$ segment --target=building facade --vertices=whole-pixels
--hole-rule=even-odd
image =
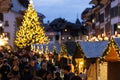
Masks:
[[[89,37],[94,36],[92,35],[99,36],[97,35],[105,36],[109,36],[115,34],[115,33],[118,34],[120,33],[120,27],[119,29],[120,25],[119,27],[120,21],[120,5],[119,7],[120,3],[120,0],[91,0],[90,3],[91,4],[93,5],[92,8],[87,8],[83,11],[82,15],[82,19],[84,20],[86,25],[89,26]]]
[[[0,19],[2,23],[2,27],[4,32],[8,38],[8,44],[12,47],[14,48],[15,46],[14,45],[14,41],[16,33],[16,31],[18,28],[22,23],[23,18],[25,10],[27,9],[29,2],[29,0],[9,0],[11,1],[8,0],[9,2],[9,4],[10,4],[12,4],[8,6],[11,8],[5,12],[5,10],[1,11],[0,9],[1,12],[0,17]],[[38,14],[39,19],[42,23],[43,22],[43,18],[45,18],[45,16],[43,14],[39,13]],[[5,4],[6,7],[7,5],[8,3]],[[4,0],[2,1],[4,2],[4,1]],[[0,6],[1,8],[1,4]],[[5,1],[7,1],[7,0],[6,0]]]
[[[83,27],[85,26],[82,26],[80,21],[79,20],[78,18],[76,21],[76,23],[73,23],[69,22],[62,18],[57,18],[53,20],[49,25],[45,25],[45,29],[46,33],[49,38],[52,43],[53,41],[53,43],[57,41],[57,42],[61,43],[68,42],[77,41],[75,42],[86,39],[84,37],[85,34],[86,36],[87,30]]]

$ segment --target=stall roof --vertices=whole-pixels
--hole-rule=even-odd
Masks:
[[[102,54],[105,48],[108,43],[108,41],[101,41],[97,42],[81,42],[79,43],[83,51],[85,56],[87,57],[85,58],[97,58],[101,56],[102,56]]]
[[[115,43],[117,44],[120,49],[120,38],[114,38]]]

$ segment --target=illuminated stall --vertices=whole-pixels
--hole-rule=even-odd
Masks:
[[[102,57],[98,60],[101,62],[99,68],[100,66],[99,71],[100,79],[103,80],[116,80],[120,79],[120,75],[119,77],[120,71],[120,52],[119,47],[120,49],[120,45],[119,41],[120,43],[120,38],[115,38],[113,39],[112,37],[111,39],[108,43],[105,50],[104,51]],[[103,71],[104,73],[105,74],[102,73]]]
[[[84,54],[79,44],[77,42],[76,47],[76,49],[74,54],[73,55],[73,60],[75,61],[74,68],[74,72],[77,74],[75,75],[80,75],[78,74],[84,71],[84,62],[85,64],[84,58]]]

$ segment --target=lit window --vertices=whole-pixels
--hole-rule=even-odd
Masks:
[[[66,38],[62,37],[63,40]]]
[[[2,21],[0,21],[0,27],[4,26],[3,25]]]
[[[71,38],[72,37],[68,37],[69,41]]]
[[[92,23],[96,22],[94,21],[96,20],[92,19]]]
[[[67,30],[68,29],[65,29],[65,33]]]
[[[8,28],[9,24],[8,21],[5,21],[4,27],[5,26],[7,26]]]
[[[118,27],[119,30],[120,28],[120,24],[119,23],[117,27]]]

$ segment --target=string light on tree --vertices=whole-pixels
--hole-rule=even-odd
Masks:
[[[16,33],[15,45],[19,48],[25,48],[31,46],[33,44],[46,44],[50,41],[47,40],[49,40],[47,36],[45,35],[44,26],[43,28],[42,23],[39,22],[38,18],[37,13],[34,9],[32,4],[32,0],[30,0],[30,5],[29,3],[28,8],[25,12],[25,13],[22,24],[19,28],[19,29]]]
[[[62,56],[67,56],[68,54],[67,49],[65,44],[61,44],[61,51],[60,52]]]
[[[103,60],[108,61],[116,61],[120,60],[119,56],[120,58],[120,54],[119,49],[117,42],[116,44],[113,38],[111,38],[106,47],[101,58],[99,60],[101,63]]]
[[[33,1],[31,0],[28,1],[30,2],[28,3],[33,4]]]

